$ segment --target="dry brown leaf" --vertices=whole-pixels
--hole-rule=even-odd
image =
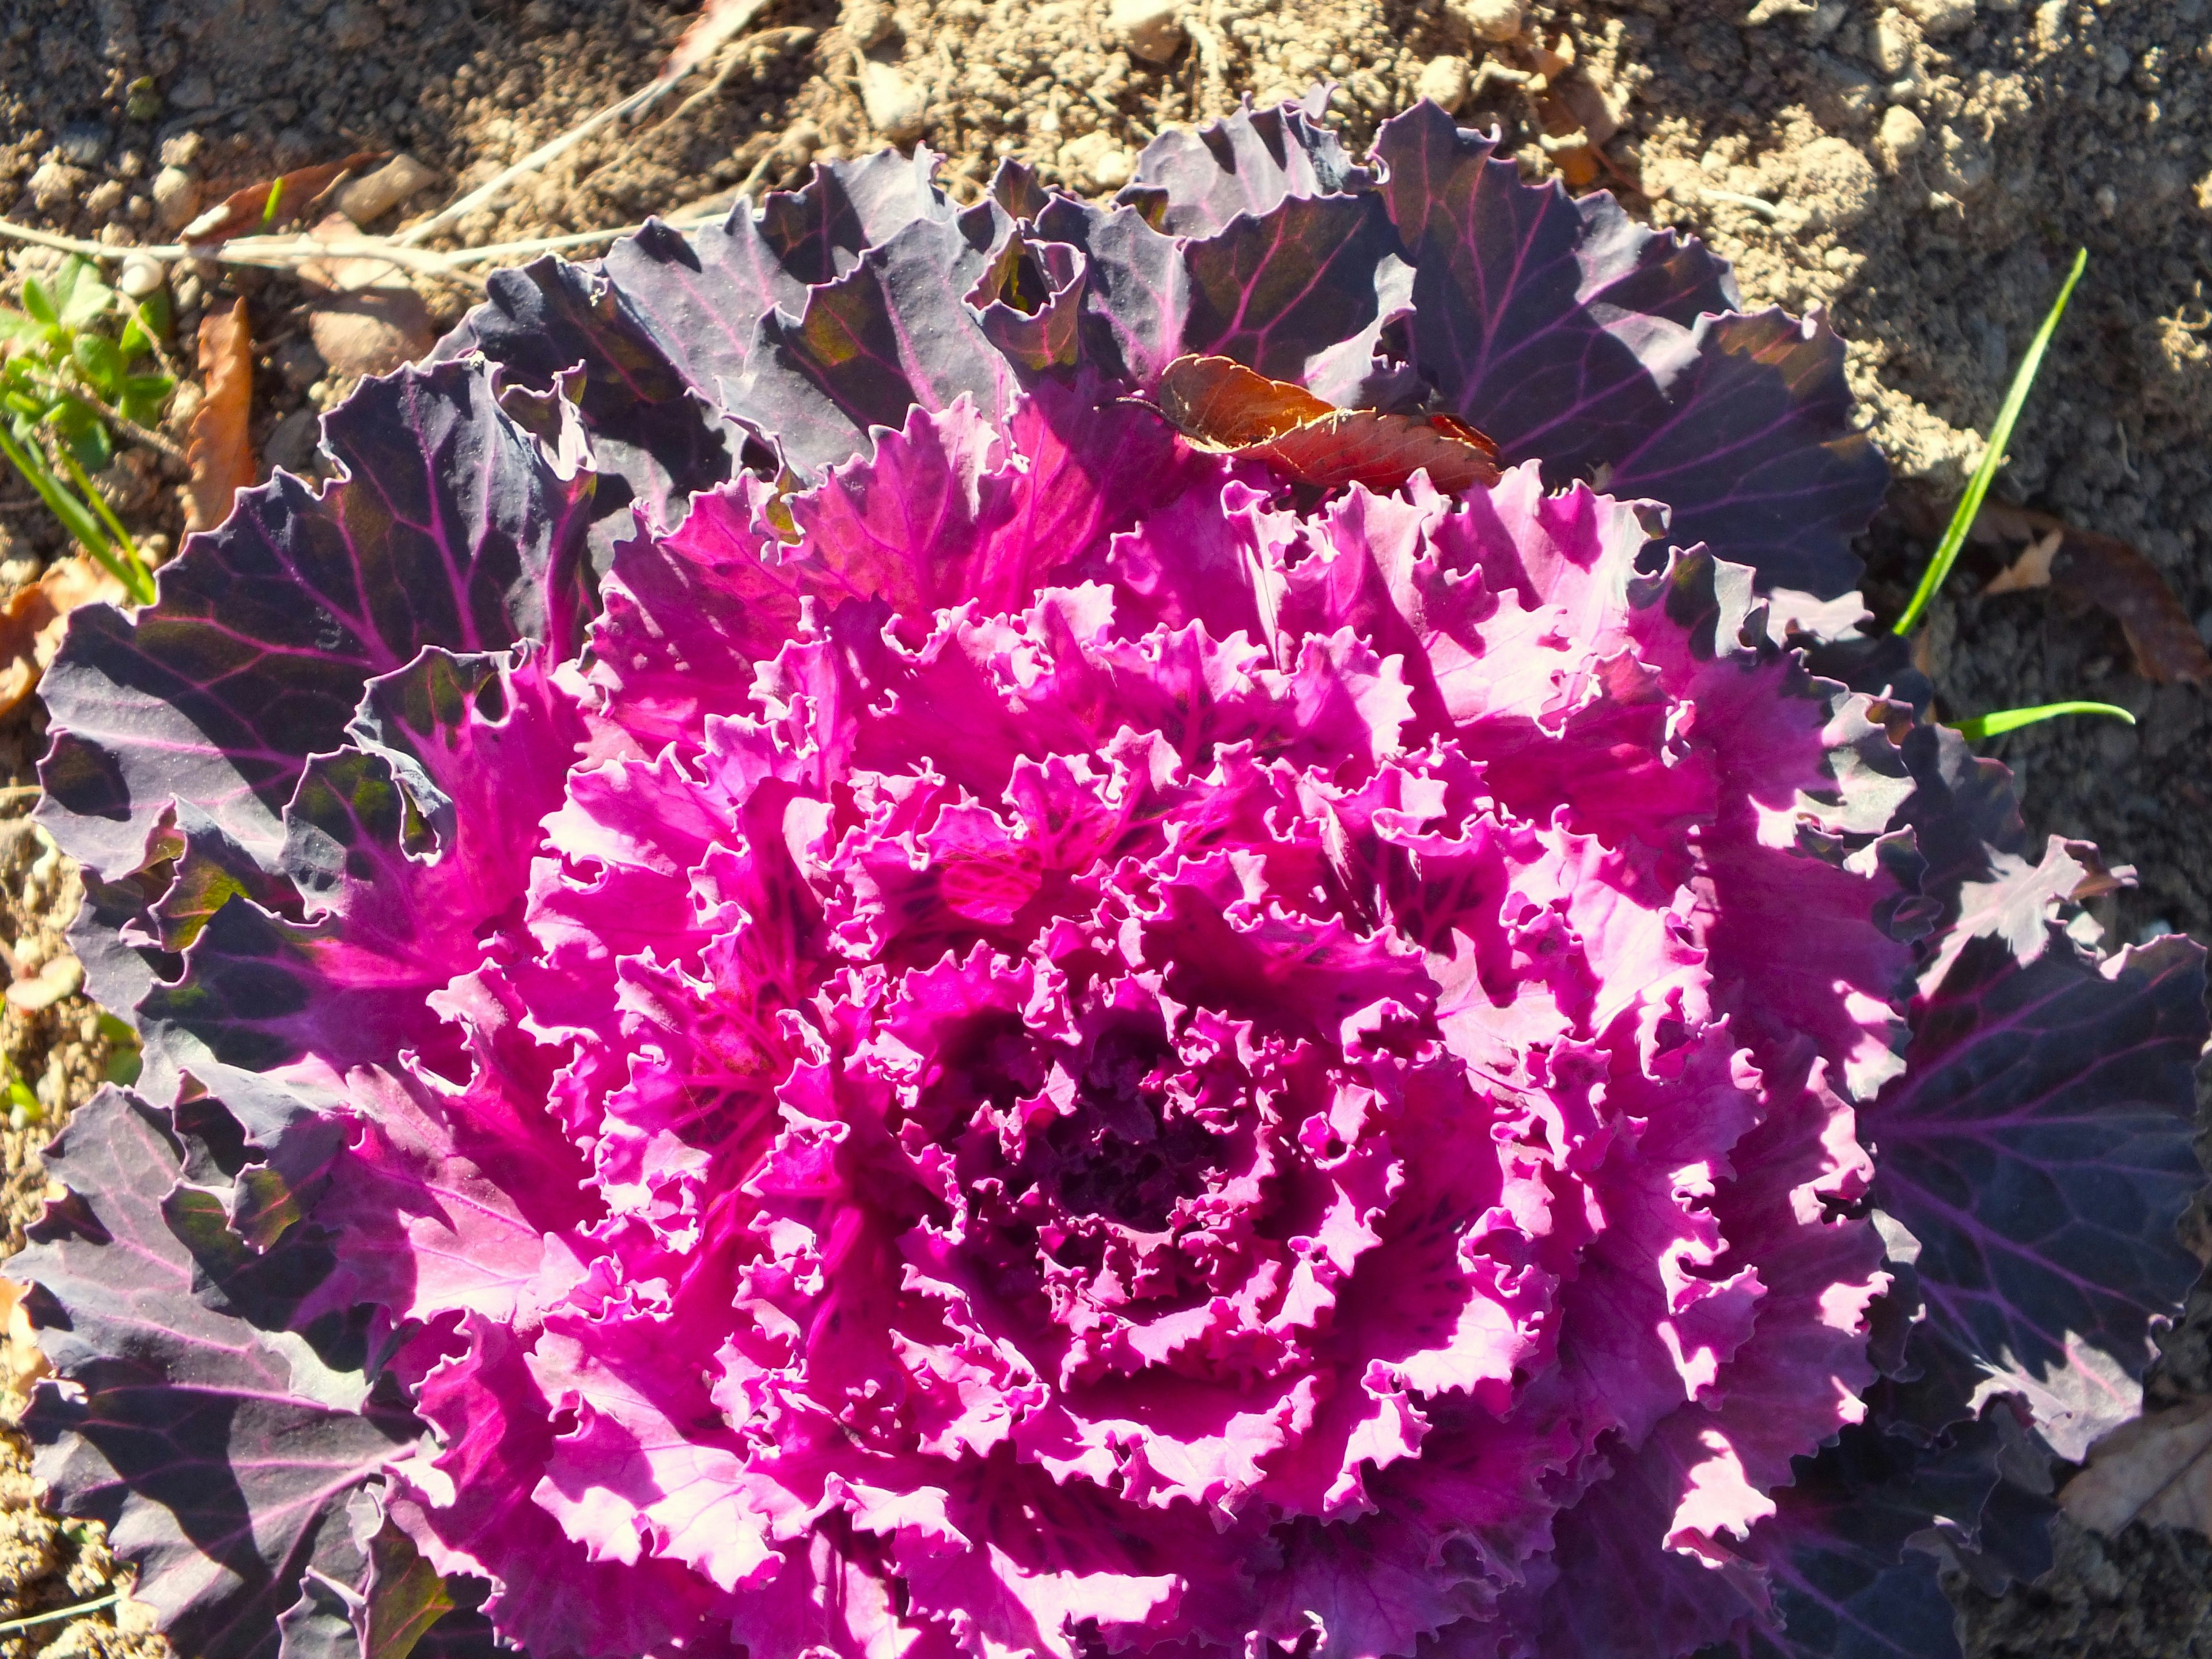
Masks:
[[[333,372],[355,376],[384,374],[425,354],[435,340],[426,305],[400,266],[374,256],[345,256],[306,261],[298,270],[303,282],[321,292],[307,313],[310,336],[319,355]],[[343,213],[332,213],[316,226],[311,234],[325,242],[354,239],[358,232]]]
[[[0,714],[14,708],[34,690],[61,644],[69,613],[85,604],[104,601],[122,604],[128,599],[127,590],[118,580],[81,553],[50,566],[38,581],[15,592],[0,609]]]
[[[2091,1446],[2086,1467],[2059,1494],[2060,1505],[2076,1524],[2110,1534],[2135,1522],[2188,1528],[2212,1536],[2212,1398],[2201,1397],[2142,1417],[2110,1432]]]
[[[1297,386],[1269,379],[1225,357],[1187,356],[1167,366],[1158,392],[1160,412],[1193,446],[1212,453],[1255,457],[1301,482],[1328,487],[1356,482],[1378,491],[1394,489],[1424,468],[1437,489],[1447,493],[1497,482],[1496,448],[1484,435],[1445,414],[1401,415],[1338,409]]]
[[[2028,543],[2029,551],[1984,592],[2000,592],[2040,586],[2103,610],[2121,623],[2138,671],[2144,679],[2160,683],[2212,681],[2212,659],[2180,601],[2155,565],[2133,546],[2117,538],[2079,529],[2048,514],[1994,501],[1985,502],[1975,522],[1974,538],[1985,543]]]
[[[187,533],[212,529],[229,515],[236,490],[253,485],[256,471],[249,431],[252,387],[252,362],[246,302],[240,298],[228,313],[210,313],[201,324],[198,340],[198,365],[204,395],[190,422],[187,452],[190,476],[185,499]]]
[[[186,224],[179,239],[194,246],[211,246],[300,216],[349,173],[384,161],[389,151],[363,151],[340,161],[298,169],[241,189]],[[275,194],[276,211],[270,212],[271,193]]]
[[[2051,584],[2052,562],[2063,543],[2063,534],[2051,531],[2032,543],[2020,556],[1996,576],[1983,590],[1985,597],[2047,586]]]

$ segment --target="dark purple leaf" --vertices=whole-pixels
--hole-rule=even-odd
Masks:
[[[219,1196],[181,1183],[185,1149],[153,1109],[111,1088],[81,1111],[46,1156],[71,1196],[40,1224],[13,1269],[40,1287],[32,1304],[50,1360],[79,1399],[50,1382],[40,1388],[24,1425],[39,1445],[36,1467],[60,1512],[104,1521],[117,1553],[138,1569],[137,1598],[155,1605],[179,1650],[209,1659],[275,1659],[277,1614],[297,1598],[299,1577],[361,1480],[408,1449],[420,1431],[410,1413],[365,1392],[361,1372],[336,1369],[307,1336],[285,1328],[292,1309],[328,1268],[328,1253],[297,1232],[269,1255],[253,1256],[222,1230]]]
[[[944,409],[964,393],[988,416],[1000,417],[1013,383],[1012,365],[993,347],[965,300],[990,264],[990,245],[979,246],[956,220],[925,219],[908,223],[835,281],[812,288],[800,318],[772,311],[761,320],[761,343],[742,379],[717,383],[720,405],[777,448],[786,465],[807,479],[859,453],[872,426],[903,427],[908,408]]]
[[[329,444],[349,476],[320,493],[284,473],[246,494],[221,530],[191,539],[180,558],[161,573],[160,603],[132,617],[108,606],[81,609],[43,687],[57,736],[41,767],[40,819],[76,856],[109,879],[139,866],[148,856],[148,838],[173,801],[189,803],[258,858],[273,858],[283,834],[279,817],[310,754],[337,748],[368,678],[403,667],[426,645],[465,651],[500,649],[523,637],[548,639],[565,655],[588,617],[581,552],[589,475],[567,471],[496,403],[483,368],[451,363],[371,381],[325,422]]]
[[[1326,400],[1348,407],[1371,404],[1364,383],[1374,372],[1382,331],[1408,312],[1416,276],[1396,252],[1396,238],[1377,196],[1290,197],[1262,216],[1239,216],[1215,235],[1185,245],[1188,301],[1182,332],[1182,352],[1226,356],[1273,379],[1297,381]]]
[[[1231,117],[1190,130],[1170,130],[1151,142],[1139,156],[1133,181],[1119,194],[1117,204],[1133,206],[1157,229],[1176,235],[1205,237],[1224,230],[1239,214],[1266,215],[1286,199],[1368,189],[1373,180],[1371,171],[1354,164],[1333,131],[1319,125],[1327,110],[1327,88],[1316,88],[1296,102],[1255,111],[1248,103]]]
[[[988,342],[1012,362],[1030,372],[1074,366],[1080,356],[1083,295],[1087,259],[1079,249],[1064,243],[1035,240],[1018,233],[1006,239],[965,300],[977,313],[981,331]]]
[[[459,1597],[421,1555],[411,1540],[386,1518],[375,1491],[364,1488],[349,1499],[346,1534],[328,1550],[303,1583],[301,1599],[278,1619],[283,1644],[278,1659],[405,1659],[416,1653],[495,1652],[487,1624],[473,1612],[482,1593]]]
[[[1079,248],[1088,258],[1083,349],[1104,378],[1141,386],[1150,385],[1170,362],[1184,353],[1183,331],[1190,305],[1191,280],[1178,239],[1154,229],[1133,209],[1122,207],[1106,213],[1070,198],[1059,196],[1037,217],[1040,235]]]
[[[1776,1494],[1778,1513],[1755,1528],[1747,1553],[1766,1567],[1779,1628],[1748,1632],[1740,1650],[1758,1659],[1944,1659],[1957,1653],[1952,1606],[1939,1585],[1936,1559],[1912,1544],[1932,1528],[1946,1524],[1962,1539],[1976,1536],[1991,1494],[1998,1488],[2002,1434],[1992,1423],[1972,1423],[1931,1454],[1870,1425],[1854,1425],[1814,1459],[1798,1461],[1796,1482]]]
[[[771,192],[757,214],[741,202],[721,224],[680,234],[658,221],[617,242],[602,262],[580,265],[550,257],[489,279],[488,302],[471,312],[432,354],[440,360],[481,350],[515,383],[544,392],[571,369],[581,368],[577,398],[589,432],[600,489],[592,509],[594,556],[602,565],[630,523],[625,508],[636,504],[662,523],[678,521],[687,496],[728,477],[738,444],[716,410],[717,384],[743,380],[767,313],[803,312],[808,288],[850,272],[863,252],[919,219],[950,219],[954,210],[929,181],[929,161],[886,152],[823,169],[798,193]]]
[[[1540,458],[1551,477],[1591,477],[1607,467],[1613,493],[1650,495],[1674,508],[1671,539],[1754,567],[1762,582],[1832,598],[1854,586],[1860,565],[1846,544],[1879,504],[1886,472],[1869,441],[1851,429],[1839,347],[1824,326],[1796,324],[1778,314],[1719,318],[1739,302],[1726,266],[1698,245],[1635,225],[1606,192],[1571,200],[1558,187],[1530,189],[1492,145],[1425,104],[1383,125],[1374,152],[1388,170],[1379,191],[1415,267],[1411,344],[1416,364],[1451,412],[1494,438],[1508,461]]]
[[[1717,556],[1751,565],[1763,586],[1803,590],[1826,599],[1848,591],[1856,582],[1861,564],[1848,543],[1868,522],[1887,485],[1887,465],[1869,439],[1852,428],[1842,343],[1823,322],[1770,311],[1700,320],[1695,331],[1697,363],[1671,389],[1666,417],[1617,458],[1606,487],[1613,494],[1659,499],[1674,507],[1668,535],[1678,544],[1705,544]]]
[[[2076,1459],[2094,1437],[2137,1410],[2142,1372],[2153,1356],[2151,1319],[2174,1312],[2197,1267],[2173,1235],[2176,1222],[2203,1178],[2193,1152],[2193,1066],[2206,1035],[2203,951],[2185,939],[2167,937],[2093,965],[2057,936],[2035,961],[2022,965],[1998,939],[1974,939],[1917,1013],[1905,1074],[1861,1115],[1860,1132],[1876,1152],[1875,1201],[1918,1240],[1917,1279],[1932,1336],[1960,1349],[1997,1389],[2019,1391],[2060,1455]]]

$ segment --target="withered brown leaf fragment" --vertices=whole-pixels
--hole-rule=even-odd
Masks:
[[[349,173],[380,163],[389,158],[389,151],[367,151],[352,154],[341,161],[297,169],[237,191],[186,225],[180,239],[189,245],[210,245],[258,231],[274,222],[296,216]]]
[[[246,303],[240,298],[228,313],[211,313],[201,325],[198,341],[198,363],[204,396],[190,422],[187,452],[190,475],[185,500],[187,533],[215,528],[228,515],[237,490],[252,486],[257,473],[249,434],[252,388],[252,363]]]
[[[1983,591],[1992,595],[2041,586],[2104,611],[2121,623],[2140,675],[2154,683],[2212,681],[2212,659],[2179,598],[2154,564],[2134,546],[2116,538],[2080,529],[2051,515],[1995,501],[1985,503],[1977,518],[1974,534],[1982,541],[2027,544],[2027,550]]]
[[[1329,488],[1357,482],[1379,492],[1395,489],[1424,469],[1438,489],[1449,493],[1497,482],[1496,447],[1486,436],[1449,416],[1432,413],[1408,415],[1338,409],[1297,386],[1270,379],[1226,357],[1194,356],[1177,359],[1164,371],[1158,392],[1159,411],[1193,445],[1211,453],[1253,456],[1303,483]]]
[[[0,608],[0,714],[14,708],[33,691],[61,645],[69,614],[82,605],[99,602],[124,603],[129,595],[122,582],[82,552],[52,564],[38,580],[15,592]]]

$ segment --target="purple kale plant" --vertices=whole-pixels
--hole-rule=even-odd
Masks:
[[[45,823],[88,867],[78,943],[95,992],[143,1033],[144,1073],[82,1111],[49,1155],[66,1188],[21,1265],[55,1368],[29,1422],[57,1504],[105,1522],[181,1650],[208,1659],[450,1654],[791,1659],[1943,1653],[1952,1640],[1939,1561],[1990,1583],[2039,1569],[2054,1464],[2135,1411],[2155,1329],[2194,1274],[2172,1226],[2197,1185],[2188,1074],[2205,1032],[2199,954],[2175,939],[2100,956],[2077,906],[2118,878],[2080,842],[2030,849],[2002,768],[1975,759],[1857,633],[1850,542],[1883,486],[1824,325],[1741,310],[1723,265],[1595,198],[1534,188],[1430,106],[1388,123],[1364,165],[1292,105],[1159,140],[1109,210],[1046,192],[1013,165],[964,209],[897,155],[842,164],[690,237],[654,224],[598,261],[507,271],[429,365],[367,383],[325,422],[333,483],[276,477],[162,573],[157,605],[80,612],[52,673]],[[1324,490],[1183,441],[1148,401],[1168,364],[1221,355],[1346,407],[1449,413],[1499,445],[1495,488]]]

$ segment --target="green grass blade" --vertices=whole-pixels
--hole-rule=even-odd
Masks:
[[[121,581],[136,604],[152,604],[156,597],[153,578],[126,530],[73,456],[64,450],[61,457],[76,483],[112,535],[118,556],[112,558],[93,549],[95,556]]]
[[[0,454],[4,454],[32,486],[71,534],[94,556],[128,584],[121,571],[116,568],[99,524],[84,504],[76,499],[41,462],[37,461],[3,429],[0,429]]]
[[[2059,294],[2021,363],[1990,434],[1987,447],[1911,602],[1894,626],[1894,634],[1903,636],[1916,626],[1950,571],[2003,459],[2011,434],[2054,331],[2087,265],[2087,247],[2080,250]]]
[[[2039,706],[1997,711],[1960,722],[1957,728],[1970,741],[2000,735],[2056,717],[2072,714],[2094,714],[2117,718],[2133,726],[2136,716],[2124,708],[2096,702],[2069,701]]]

